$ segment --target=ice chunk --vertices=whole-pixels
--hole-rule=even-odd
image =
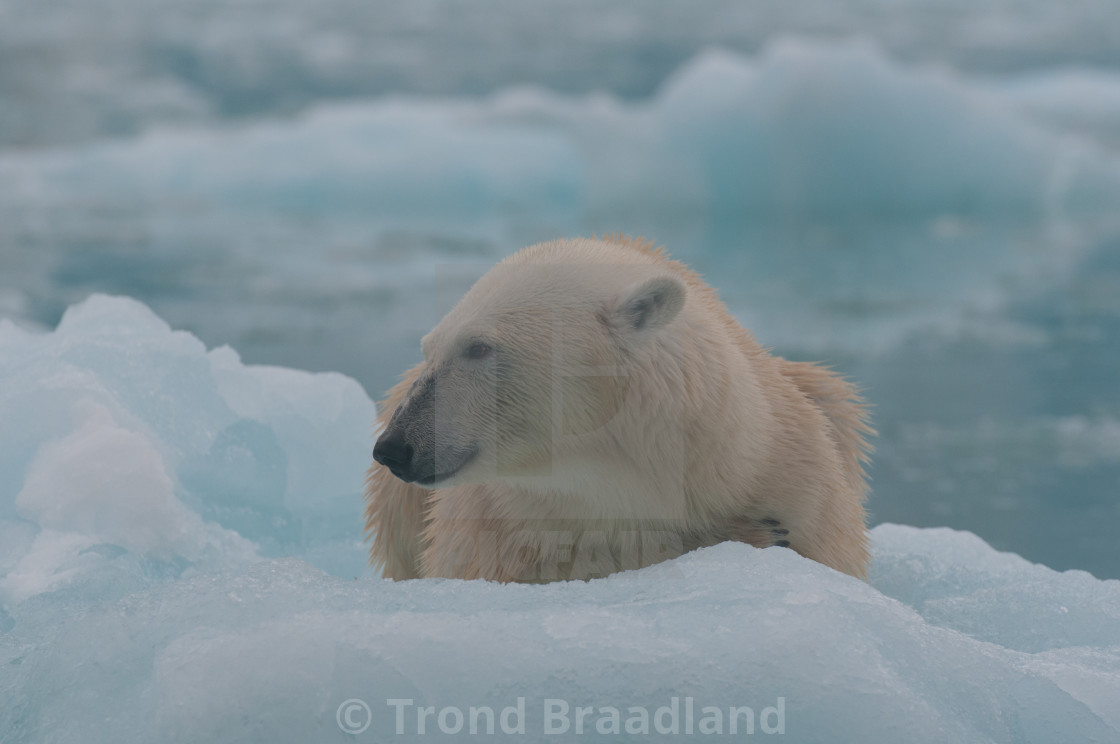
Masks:
[[[1120,74],[1100,69],[1070,67],[991,82],[992,92],[1045,122],[1062,130],[1086,134],[1114,147],[1120,144]]]
[[[1073,570],[1060,573],[1010,553],[999,553],[974,534],[946,529],[924,529],[888,524],[875,528],[876,559],[870,582],[882,591],[913,606],[931,624],[952,628],[1005,647],[1033,653],[1071,646],[1106,647],[1120,643],[1120,581],[1099,581],[1087,572]]]
[[[0,420],[20,424],[0,428],[0,494],[0,536],[0,605],[66,586],[79,576],[85,586],[130,565],[144,576],[240,565],[259,556],[306,554],[315,564],[351,576],[366,570],[361,538],[360,495],[374,413],[372,404],[357,384],[339,375],[245,367],[230,349],[210,351],[191,335],[173,331],[146,308],[133,300],[97,296],[69,310],[55,332],[35,335],[8,324],[0,330]]]
[[[905,68],[889,60],[872,46],[856,43],[829,46],[788,39],[776,42],[752,63],[721,51],[704,54],[676,73],[659,98],[657,109],[665,127],[666,149],[701,170],[707,200],[718,210],[763,212],[778,215],[825,213],[846,218],[868,213],[911,215],[934,211],[951,214],[996,214],[1007,211],[1039,212],[1046,207],[1046,184],[1053,182],[1058,146],[948,72]]]
[[[216,554],[227,560],[232,556],[247,559],[253,555],[253,546],[236,533],[206,524],[175,497],[174,485],[157,448],[143,434],[117,426],[107,408],[83,398],[75,407],[75,430],[59,440],[46,443],[32,461],[23,487],[14,501],[19,515],[42,529],[29,550],[1,581],[0,592],[15,603],[72,577],[80,565],[98,561],[96,551],[85,560],[81,557],[99,545],[112,546],[111,558],[125,552],[165,562],[179,558],[197,564]]]
[[[165,558],[182,550],[189,557],[197,556],[198,546],[185,543],[200,524],[183,524],[195,515],[175,500],[173,483],[167,472],[161,455],[149,440],[140,434],[117,426],[107,408],[84,399],[75,408],[78,415],[74,431],[60,440],[45,444],[30,465],[23,488],[15,499],[21,517],[38,524],[43,530],[84,531],[109,543],[147,555],[158,555]]]

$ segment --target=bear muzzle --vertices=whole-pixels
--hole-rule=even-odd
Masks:
[[[402,431],[389,429],[375,443],[372,455],[374,460],[391,471],[394,476],[406,482],[411,482],[416,479],[413,471],[413,467],[415,450],[405,439]]]
[[[407,441],[402,429],[390,428],[384,432],[375,444],[372,455],[374,460],[388,469],[397,478],[407,483],[415,483],[421,486],[432,487],[453,477],[467,466],[478,455],[478,448],[475,444],[461,452],[457,452],[448,457],[438,457],[431,453],[426,456],[418,455],[416,449]]]

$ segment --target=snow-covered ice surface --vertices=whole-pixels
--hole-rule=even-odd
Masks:
[[[340,375],[242,365],[231,348],[210,350],[133,300],[98,296],[68,310],[57,330],[40,335],[0,322],[0,742],[283,742],[441,739],[471,707],[490,706],[499,718],[507,706],[530,742],[565,738],[546,735],[545,700],[566,702],[573,739],[576,706],[593,706],[584,735],[594,741],[605,707],[620,709],[622,741],[648,738],[624,733],[647,710],[649,732],[674,723],[656,711],[678,697],[677,730],[686,735],[685,698],[693,698],[695,734],[706,707],[717,707],[726,733],[732,707],[750,706],[758,739],[780,729],[786,742],[1118,742],[1120,732],[1120,584],[1077,571],[1060,573],[991,548],[969,532],[882,525],[873,530],[874,564],[866,584],[785,551],[728,543],[645,569],[588,582],[527,586],[436,580],[388,583],[363,568],[360,487],[368,456],[374,407],[356,383]],[[411,700],[399,738],[392,700]],[[418,734],[417,706],[435,706],[423,737]]]

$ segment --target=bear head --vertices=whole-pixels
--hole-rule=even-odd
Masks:
[[[659,259],[596,240],[547,242],[513,255],[485,275],[422,341],[424,361],[421,371],[376,443],[373,458],[401,480],[429,488],[501,481],[532,487],[575,489],[581,480],[594,480],[596,463],[612,452],[612,421],[632,440],[634,430],[655,438],[660,421],[673,427],[672,416],[649,401],[643,403],[632,390],[638,369],[659,364],[672,350],[674,320],[678,320],[689,296],[686,282]],[[617,463],[606,463],[616,473]]]

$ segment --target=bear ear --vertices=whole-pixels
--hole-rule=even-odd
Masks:
[[[642,283],[628,292],[614,309],[613,325],[620,329],[643,332],[659,329],[673,320],[683,307],[686,291],[684,284],[680,279],[672,276],[659,276]]]

